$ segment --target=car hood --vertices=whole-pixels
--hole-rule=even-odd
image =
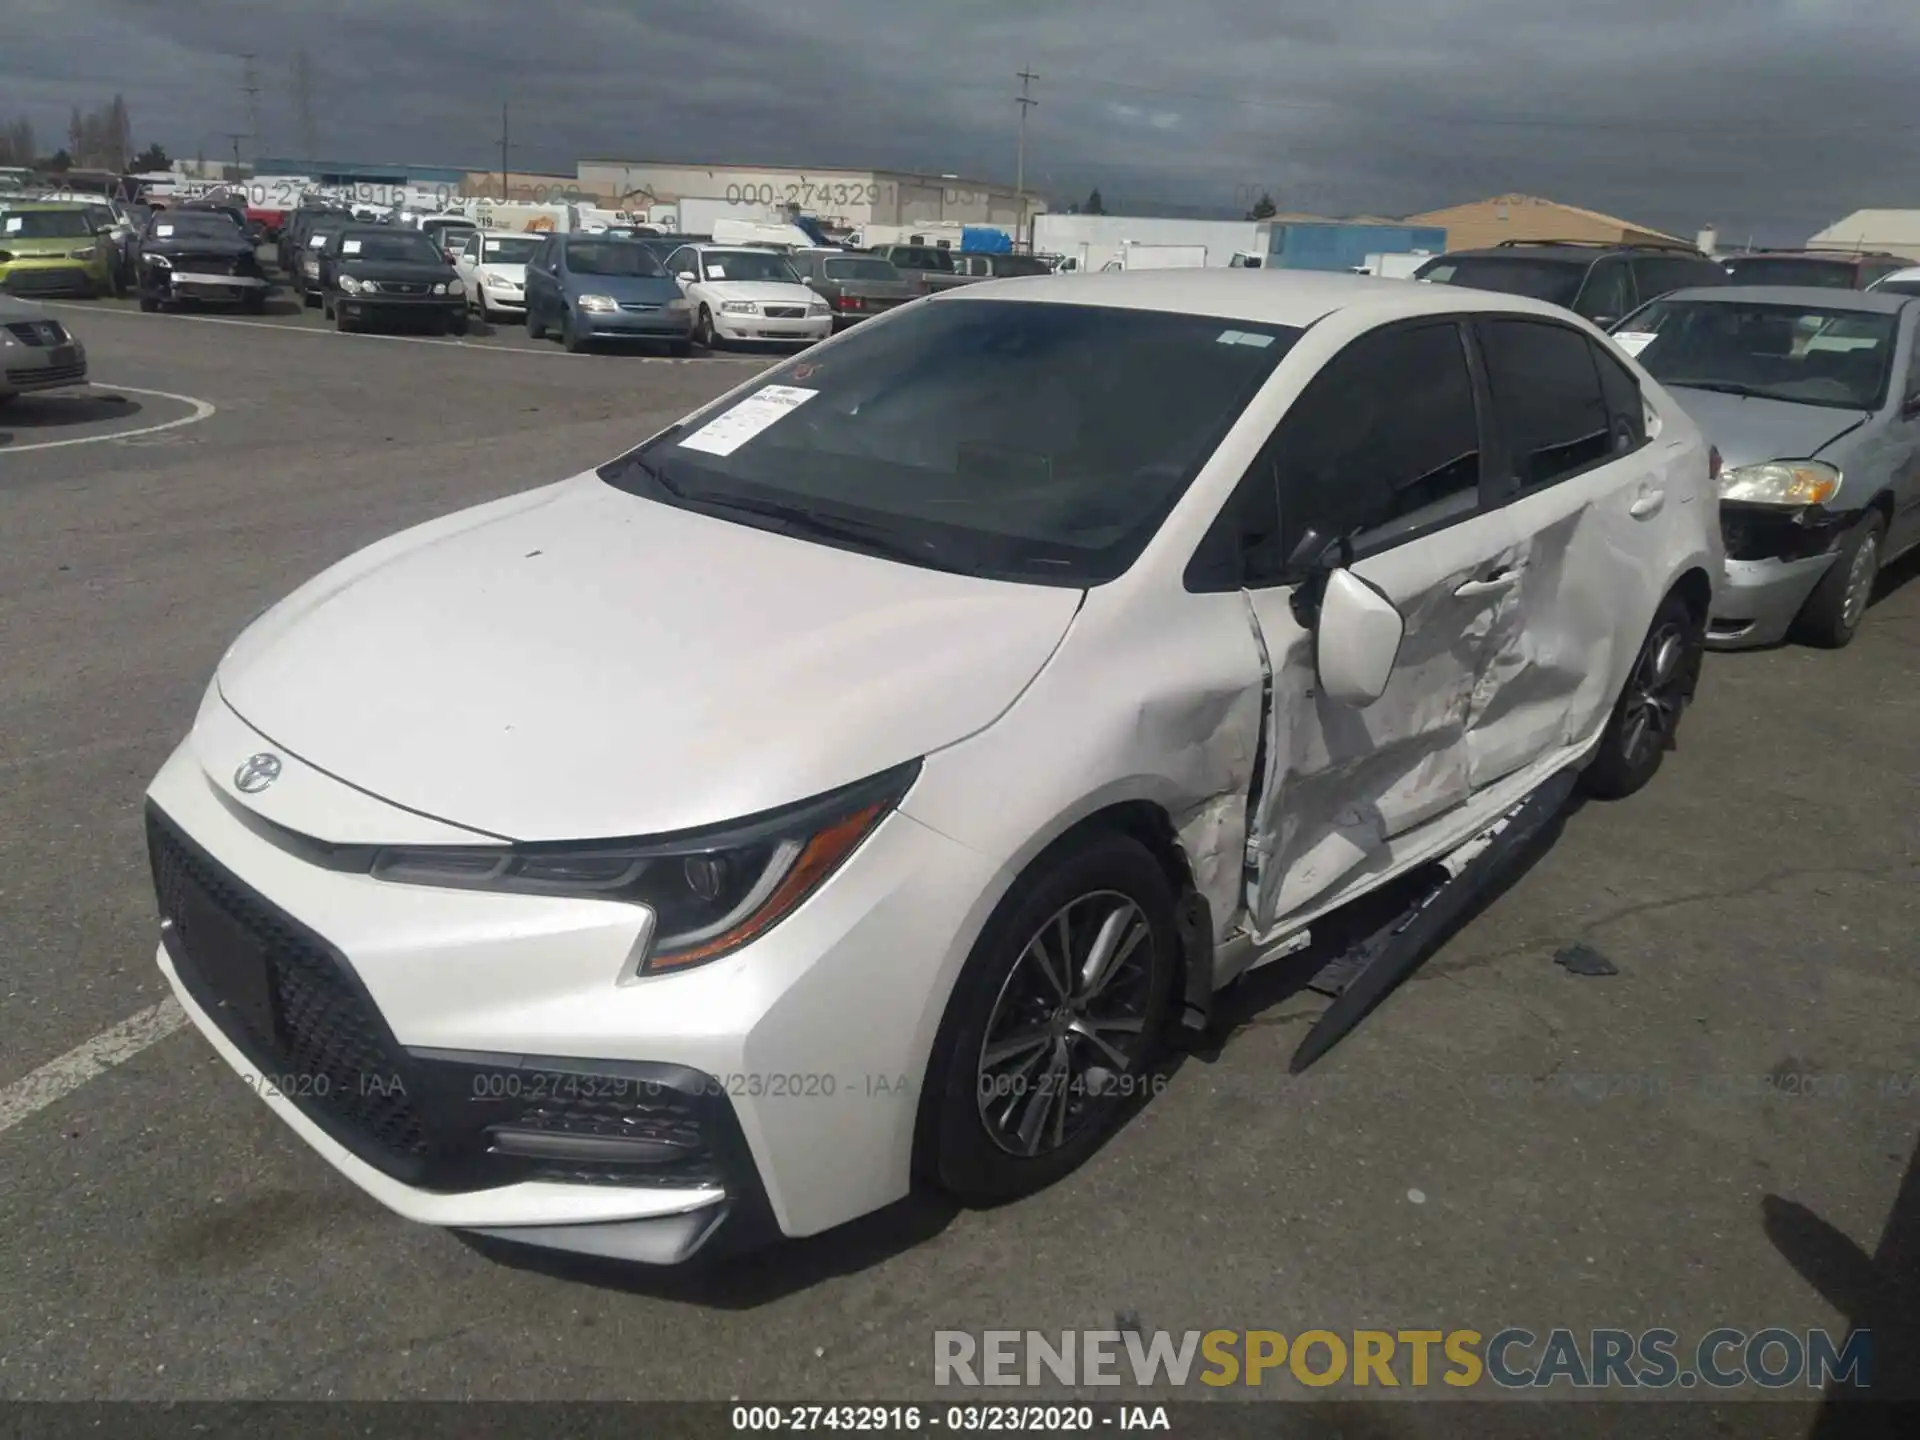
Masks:
[[[524,263],[500,263],[482,261],[477,268],[478,274],[484,278],[520,286],[524,285],[526,268]]]
[[[947,746],[989,725],[1016,699],[1064,638],[1083,592],[936,572],[760,530],[626,494],[590,474],[415,527],[329,569],[258,619],[223,656],[216,681],[227,704],[274,745],[354,786],[429,816],[515,840],[589,839],[663,833],[739,818],[807,797]]]
[[[235,256],[253,253],[255,246],[245,237],[177,235],[165,238],[150,238],[143,241],[141,247],[143,252],[170,255],[187,253],[212,255]]]
[[[1728,469],[1775,460],[1813,458],[1823,448],[1870,417],[1871,412],[1754,398],[1669,384],[1665,387],[1720,453]]]
[[[660,304],[679,299],[681,292],[676,282],[669,276],[596,275],[573,272],[567,276],[567,290],[572,297],[590,294],[603,294],[619,300]]]
[[[0,250],[22,259],[62,257],[72,250],[100,243],[103,237],[95,236],[60,237],[28,237],[0,235]]]
[[[720,280],[703,282],[701,289],[719,301],[748,301],[761,303],[806,305],[819,298],[803,284],[789,282]]]
[[[363,279],[432,283],[444,283],[455,278],[452,268],[444,263],[366,259],[358,257],[341,256],[335,258],[334,267],[337,273]]]

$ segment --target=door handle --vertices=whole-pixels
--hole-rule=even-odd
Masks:
[[[1454,597],[1467,598],[1492,594],[1509,588],[1518,582],[1521,572],[1520,567],[1511,567],[1497,570],[1483,577],[1466,581],[1455,588],[1453,592]]]
[[[1657,514],[1664,505],[1665,493],[1664,489],[1654,488],[1643,492],[1633,501],[1629,508],[1629,514],[1635,519],[1648,519]]]

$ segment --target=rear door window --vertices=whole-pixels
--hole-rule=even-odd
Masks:
[[[1618,319],[1635,308],[1633,278],[1626,259],[1606,256],[1594,263],[1578,296],[1572,307],[1581,315],[1600,323]]]
[[[1480,322],[1478,328],[1496,417],[1516,488],[1526,490],[1560,481],[1609,458],[1614,452],[1612,419],[1591,344],[1583,334],[1549,321],[1503,319]]]
[[[1631,261],[1637,287],[1637,302],[1642,304],[1678,289],[1726,283],[1729,278],[1723,268],[1709,261],[1669,256],[1642,256]]]
[[[1614,453],[1622,454],[1639,448],[1647,442],[1645,402],[1637,380],[1620,360],[1601,346],[1589,346],[1598,372],[1612,432]]]

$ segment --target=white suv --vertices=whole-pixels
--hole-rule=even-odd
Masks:
[[[980,282],[898,309],[759,375],[601,468],[399,533],[321,574],[255,621],[224,655],[189,735],[150,786],[149,842],[163,920],[159,963],[194,1023],[279,1115],[341,1172],[404,1217],[544,1245],[668,1264],[760,1236],[813,1234],[899,1199],[917,1179],[968,1201],[999,1201],[1052,1181],[1087,1158],[1152,1081],[1159,1049],[1248,967],[1301,954],[1332,911],[1372,932],[1300,1061],[1363,1013],[1577,783],[1619,797],[1653,776],[1693,690],[1720,552],[1707,447],[1672,398],[1592,327],[1555,306],[1507,295],[1338,275],[1183,271]]]

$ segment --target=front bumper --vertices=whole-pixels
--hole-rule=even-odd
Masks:
[[[0,290],[15,296],[44,295],[64,295],[93,296],[111,287],[112,270],[110,262],[91,262],[66,259],[19,259],[0,266]]]
[[[264,278],[242,275],[187,271],[157,271],[156,287],[163,286],[166,298],[181,300],[216,301],[243,303],[253,299],[264,299],[272,286]]]
[[[526,297],[524,289],[502,289],[489,284],[478,287],[476,293],[484,309],[496,312],[523,314],[526,308]]]
[[[834,317],[830,314],[798,318],[783,318],[760,315],[727,314],[710,310],[714,330],[717,337],[724,340],[781,343],[812,343],[826,338],[833,333]]]
[[[991,877],[978,856],[896,812],[799,910],[742,952],[683,974],[620,981],[643,923],[640,911],[614,903],[403,886],[316,864],[219,779],[266,742],[216,700],[151,785],[153,856],[163,906],[185,916],[164,931],[158,962],[191,1019],[264,1101],[341,1173],[403,1217],[525,1243],[665,1264],[770,1235],[814,1234],[906,1195],[920,1081],[946,994],[963,953],[956,940]],[[288,771],[262,799],[337,813],[403,841],[419,833],[420,817],[393,811],[288,758]],[[268,959],[257,987],[193,956],[225,923],[181,901],[177,872],[197,866],[198,885]],[[612,1138],[682,1144],[673,1165],[598,1161],[574,1141]],[[564,1154],[543,1159],[499,1152],[497,1126],[545,1132]],[[661,1084],[667,1109],[648,1114],[622,1085]]]
[[[0,383],[0,395],[87,384],[88,369],[85,348],[76,340],[70,339],[54,347],[10,346],[0,350],[0,363],[4,363],[4,373]]]
[[[661,308],[630,310],[623,308],[616,311],[595,311],[575,310],[581,325],[589,335],[608,338],[643,338],[679,341],[690,338],[693,326],[692,311],[672,311]]]
[[[1858,516],[1813,510],[1792,512],[1750,506],[1722,505],[1722,525],[1727,557],[1709,618],[1706,639],[1707,647],[1720,650],[1754,648],[1781,642],[1810,595],[1833,562],[1836,551]]]
[[[355,319],[398,318],[404,316],[464,318],[467,311],[466,296],[347,295],[336,291],[332,296],[334,311]]]

